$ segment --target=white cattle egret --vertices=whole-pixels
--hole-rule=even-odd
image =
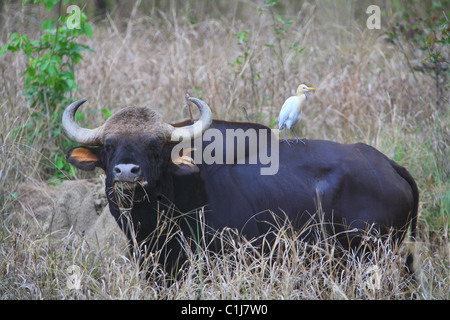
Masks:
[[[302,115],[302,106],[306,98],[305,92],[312,91],[316,88],[311,88],[304,84],[300,84],[297,89],[296,96],[292,96],[287,99],[284,103],[280,111],[279,118],[279,130],[284,130],[285,140],[289,145],[286,133],[286,127],[288,127],[294,134],[298,141],[304,142],[298,137],[293,128],[296,123],[301,119]]]

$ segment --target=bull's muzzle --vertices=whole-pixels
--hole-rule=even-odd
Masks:
[[[114,179],[115,182],[121,182],[134,183],[139,181],[143,179],[142,172],[142,171],[139,165],[133,164],[119,164],[114,167],[113,171]]]

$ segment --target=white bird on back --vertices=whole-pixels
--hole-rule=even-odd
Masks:
[[[293,128],[296,123],[301,119],[302,115],[302,106],[306,98],[305,93],[309,91],[314,91],[315,89],[304,84],[300,84],[297,89],[296,96],[292,96],[287,99],[284,103],[280,111],[279,118],[279,131],[284,130],[285,140],[289,145],[286,134],[286,127],[288,127],[294,134],[297,139],[297,144],[299,140],[304,144],[306,143],[298,137]]]

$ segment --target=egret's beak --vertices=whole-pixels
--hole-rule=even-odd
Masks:
[[[306,87],[306,89],[311,91],[315,91],[315,88],[310,87]]]

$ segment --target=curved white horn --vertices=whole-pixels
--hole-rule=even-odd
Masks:
[[[194,124],[187,126],[176,128],[169,125],[170,135],[170,140],[173,142],[178,142],[181,140],[192,140],[202,136],[205,131],[209,128],[212,122],[212,113],[210,107],[206,103],[199,99],[190,97],[188,100],[194,103],[198,108],[200,112],[200,116],[198,120]]]
[[[64,112],[62,120],[63,127],[70,138],[75,141],[81,144],[93,146],[98,146],[103,144],[102,138],[103,126],[93,129],[88,129],[80,127],[75,121],[75,115],[78,109],[83,103],[87,101],[86,99],[81,99],[69,105]]]

